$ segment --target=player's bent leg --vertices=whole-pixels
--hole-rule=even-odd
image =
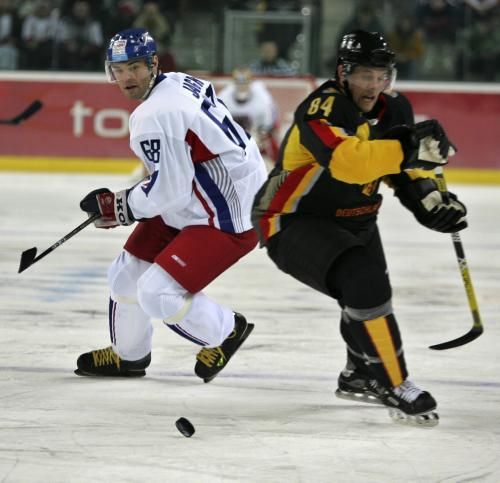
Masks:
[[[160,266],[154,264],[140,279],[138,283],[138,295],[141,306],[153,317],[163,319],[164,323],[173,331],[190,341],[204,347],[198,354],[194,372],[206,382],[212,379],[226,366],[230,359],[248,336],[253,328],[253,324],[248,324],[243,316],[234,313],[228,308],[218,304],[201,292],[191,294]]]
[[[233,313],[229,308],[219,305],[201,292],[194,294],[190,293],[176,281],[173,277],[157,264],[153,264],[138,281],[137,292],[139,302],[142,308],[154,318],[162,319],[168,327],[183,337],[198,345],[211,347],[219,345],[229,334],[233,328],[234,322]]]
[[[426,391],[421,390],[408,380],[408,374],[404,357],[399,329],[394,315],[387,312],[391,304],[369,309],[354,309],[350,307],[346,307],[343,315],[352,334],[361,348],[366,363],[378,384],[377,391],[381,402],[390,409],[390,416],[398,422],[420,426],[435,426],[438,422],[439,417],[435,411],[437,404],[433,397]]]
[[[82,354],[77,361],[77,369],[75,373],[79,375],[109,377],[137,377],[145,375],[145,368],[149,366],[151,359],[151,342],[153,329],[149,315],[144,312],[138,303],[136,292],[137,280],[151,264],[138,259],[123,251],[112,264],[108,273],[108,277],[111,294],[109,306],[109,326],[111,346]]]
[[[438,417],[435,411],[436,403],[430,394],[417,388],[409,381],[398,324],[393,314],[391,299],[391,287],[387,273],[385,259],[378,232],[374,232],[368,244],[362,247],[353,247],[341,254],[332,266],[327,275],[327,285],[331,294],[340,300],[343,307],[341,326],[341,334],[346,343],[348,351],[348,362],[338,379],[337,396],[357,401],[382,403],[390,408],[391,416],[398,421],[413,424],[431,426],[437,423]]]

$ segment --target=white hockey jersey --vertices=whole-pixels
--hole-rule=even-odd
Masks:
[[[234,120],[224,105],[217,100],[214,88],[209,82],[183,73],[170,73],[160,75],[148,98],[135,109],[129,120],[131,150],[144,162],[151,175],[149,181],[138,185],[129,193],[128,202],[135,219],[150,218],[160,215],[167,225],[180,229],[190,225],[208,225],[232,233],[240,233],[252,228],[250,214],[254,196],[267,177],[265,165],[256,144]]]
[[[247,99],[243,102],[236,101],[236,88],[234,84],[229,84],[220,92],[218,97],[223,101],[231,114],[237,121],[242,120],[240,123],[246,129],[253,134],[260,130],[269,131],[276,125],[278,117],[278,110],[274,100],[262,81],[255,80],[250,83],[248,95]]]

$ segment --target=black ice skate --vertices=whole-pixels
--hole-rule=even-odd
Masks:
[[[337,397],[353,401],[375,404],[383,404],[380,398],[381,387],[380,386],[375,379],[371,378],[367,375],[354,370],[352,370],[345,368],[340,374],[338,378],[338,387],[335,393]]]
[[[247,323],[245,317],[239,313],[235,313],[235,325],[233,330],[229,336],[224,340],[220,346],[212,348],[203,348],[197,355],[197,361],[195,367],[195,372],[197,376],[203,379],[205,383],[210,382],[227,364],[233,355],[247,338],[254,328],[254,324]]]
[[[406,380],[400,385],[394,388],[384,391],[381,397],[382,402],[389,408],[389,413],[392,419],[399,423],[427,427],[437,426],[439,419],[439,415],[434,411],[438,405],[435,400],[429,392],[420,390],[412,381]]]
[[[77,361],[77,369],[73,372],[80,376],[111,377],[142,377],[146,374],[145,370],[149,365],[151,361],[151,355],[149,354],[140,360],[134,361],[127,361],[120,358],[113,350],[111,346],[104,349],[99,349],[80,355]]]

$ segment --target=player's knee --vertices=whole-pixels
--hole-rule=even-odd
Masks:
[[[108,283],[110,288],[111,294],[113,298],[123,298],[136,299],[137,285],[137,281],[142,275],[152,264],[139,259],[125,251],[123,251],[114,261],[108,270]]]
[[[327,275],[327,285],[331,293],[342,300],[342,305],[361,308],[368,308],[380,306],[392,298],[392,292],[385,264],[380,260],[375,259],[367,253],[363,247],[355,247],[341,256],[333,265]]]
[[[343,296],[344,303],[348,306],[367,308],[377,307],[382,305],[392,297],[391,288],[387,276],[383,271],[368,270],[365,272],[359,272],[353,275],[351,279],[345,284],[344,297]]]
[[[137,297],[142,309],[152,317],[164,320],[171,318],[181,317],[185,307],[190,304],[191,295],[174,279],[164,270],[154,263],[139,279],[137,285]]]

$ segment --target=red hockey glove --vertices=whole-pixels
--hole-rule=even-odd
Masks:
[[[80,208],[91,216],[96,213],[101,213],[101,217],[97,219],[94,223],[97,228],[111,228],[120,225],[131,225],[135,220],[127,203],[128,189],[114,193],[106,188],[101,188],[93,191],[84,197],[80,203]]]

